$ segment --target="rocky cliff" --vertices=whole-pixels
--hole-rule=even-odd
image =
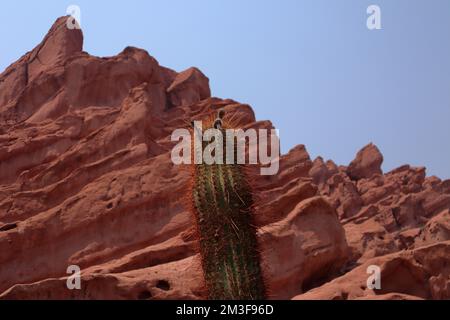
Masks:
[[[192,231],[193,217],[182,201],[189,182],[188,172],[172,164],[170,157],[172,130],[184,128],[192,121],[225,109],[243,127],[272,127],[269,121],[256,121],[251,107],[234,101],[211,97],[208,78],[198,69],[192,68],[179,73],[162,66],[144,50],[128,47],[115,57],[99,58],[82,51],[83,37],[81,30],[66,29],[65,18],[59,18],[40,44],[0,74],[0,299],[203,299],[205,294],[199,256]],[[264,276],[272,299],[450,299],[450,181],[426,176],[425,168],[416,168],[406,165],[387,173],[381,171],[383,156],[375,145],[369,144],[360,151],[348,166],[339,166],[320,157],[312,161],[302,144],[281,157],[279,173],[275,176],[259,177],[254,183],[256,222]],[[68,265],[78,265],[82,268],[81,290],[68,290],[66,285]],[[381,290],[367,288],[367,268],[370,264],[381,267]]]

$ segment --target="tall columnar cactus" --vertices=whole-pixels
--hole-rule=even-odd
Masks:
[[[246,174],[244,166],[236,164],[192,164],[193,168],[192,199],[192,206],[197,226],[203,271],[209,299],[254,300],[265,299],[266,295],[263,278],[261,273],[260,260],[256,235],[256,230],[253,224],[253,202],[251,189]],[[223,113],[219,113],[219,118],[213,122],[214,126],[221,128]]]

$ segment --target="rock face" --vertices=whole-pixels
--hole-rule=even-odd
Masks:
[[[251,108],[238,102],[211,97],[208,78],[195,67],[179,73],[162,66],[144,50],[129,47],[115,57],[99,58],[82,52],[82,31],[66,29],[64,17],[57,20],[41,44],[2,73],[0,81],[0,299],[204,299],[206,295],[193,226],[193,219],[184,199],[189,182],[189,172],[171,163],[170,152],[174,144],[169,137],[174,129],[187,128],[193,119],[201,119],[224,108],[242,128],[271,128],[269,121],[257,122]],[[281,157],[279,174],[272,176],[256,176],[252,185],[255,196],[255,217],[264,276],[271,298],[280,299],[449,299],[449,233],[450,181],[426,176],[424,168],[401,167],[383,175],[380,168],[383,158],[377,147],[371,144],[359,152],[355,160],[346,168],[321,158],[311,161],[305,147],[300,145]],[[365,266],[376,264],[382,269],[382,290],[365,289],[367,277]],[[81,290],[69,290],[66,285],[69,265],[78,265],[81,269]]]
[[[380,151],[374,144],[370,143],[358,152],[355,159],[351,162],[347,169],[347,173],[350,178],[354,180],[359,180],[365,178],[370,178],[376,174],[382,174],[381,165],[383,161],[383,157]]]
[[[372,259],[344,275],[320,287],[293,298],[300,300],[332,299],[332,300],[377,298],[386,299],[408,300],[415,299],[449,299],[450,295],[450,268],[448,261],[450,254],[450,240],[410,251],[404,251]],[[381,289],[370,289],[361,284],[367,282],[367,270],[372,264],[380,267]],[[392,296],[393,293],[401,295]]]

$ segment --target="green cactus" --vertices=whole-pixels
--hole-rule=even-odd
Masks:
[[[235,164],[193,164],[193,184],[192,188],[193,208],[197,226],[203,270],[209,299],[218,300],[228,299],[233,300],[261,300],[266,298],[266,293],[260,265],[260,260],[256,235],[256,230],[252,222],[253,206],[252,192],[247,179],[244,166]],[[216,128],[217,119],[214,124]]]

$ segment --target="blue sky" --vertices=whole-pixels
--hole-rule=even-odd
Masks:
[[[129,45],[144,48],[163,65],[179,71],[196,65],[211,79],[212,95],[251,104],[255,111],[258,119],[270,119],[280,131],[283,152],[298,144],[305,144],[312,157],[320,155],[341,164],[348,164],[360,148],[371,141],[378,145],[385,157],[383,169],[387,171],[405,163],[427,166],[428,174],[450,179],[450,0],[327,0],[240,0],[80,1],[22,1],[16,0],[0,3],[0,71],[40,42],[56,18],[65,14],[69,4],[77,4],[81,9],[81,21],[85,39],[84,50],[96,56],[113,56]],[[369,31],[366,26],[366,9],[371,4],[379,5],[382,13],[382,30]]]

